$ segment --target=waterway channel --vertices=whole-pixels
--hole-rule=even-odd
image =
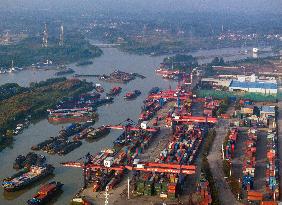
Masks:
[[[142,56],[124,53],[115,48],[104,48],[104,55],[94,60],[92,65],[78,67],[74,65],[69,65],[79,74],[100,74],[109,73],[117,69],[128,72],[136,72],[146,76],[146,79],[137,79],[127,84],[120,85],[123,89],[121,94],[115,98],[114,103],[102,107],[98,109],[99,119],[95,126],[99,126],[105,124],[117,124],[128,118],[137,121],[143,102],[149,90],[154,86],[158,86],[164,89],[171,87],[175,87],[176,82],[162,80],[159,76],[155,75],[154,70],[159,64],[164,57],[153,57],[142,55]],[[60,166],[60,162],[75,160],[83,156],[88,152],[95,153],[106,147],[111,147],[113,140],[121,133],[118,131],[112,131],[109,135],[97,141],[91,143],[84,141],[82,146],[65,156],[52,155],[48,155],[43,152],[38,152],[47,156],[47,162],[53,164],[56,168],[53,176],[34,185],[24,190],[13,193],[7,193],[0,189],[0,205],[19,205],[26,204],[26,202],[38,189],[40,185],[51,180],[57,180],[64,183],[63,192],[59,197],[49,204],[63,205],[68,204],[73,195],[79,190],[82,185],[82,170],[78,168],[68,168]],[[40,142],[51,136],[56,136],[61,128],[62,130],[62,125],[52,125],[45,119],[32,125],[21,134],[15,137],[13,144],[0,152],[0,180],[11,175],[16,172],[12,168],[15,158],[20,154],[27,154],[30,150],[31,146]],[[23,86],[28,86],[30,82],[38,82],[53,77],[56,71],[49,70],[43,71],[26,70],[18,73],[6,74],[0,76],[0,84],[9,83],[17,83]],[[196,56],[209,56],[229,54],[234,54],[229,60],[245,58],[249,55],[239,53],[240,48],[231,48],[227,49],[221,49],[206,51],[199,51],[192,54]],[[136,100],[130,101],[124,101],[123,96],[126,92],[135,89],[139,89],[143,93]],[[97,78],[89,77],[85,80],[100,84],[108,91],[114,84],[99,82]],[[205,57],[204,61],[211,61]]]

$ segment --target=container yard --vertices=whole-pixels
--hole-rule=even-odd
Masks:
[[[190,204],[197,205],[224,204],[222,198],[230,198],[230,204],[261,204],[276,203],[280,196],[279,134],[277,119],[277,108],[275,103],[255,102],[249,99],[211,96],[199,97],[194,88],[198,81],[195,70],[190,73],[164,67],[154,71],[166,80],[166,85],[151,84],[149,88],[143,89],[139,86],[131,86],[132,81],[146,81],[145,76],[135,73],[115,71],[108,75],[94,75],[102,80],[102,84],[94,82],[94,91],[63,99],[48,110],[48,127],[60,123],[59,128],[51,134],[32,141],[30,147],[34,152],[16,155],[13,166],[19,172],[3,180],[4,193],[16,191],[30,187],[36,187],[25,201],[29,204],[41,204],[60,196],[62,190],[67,192],[68,198],[60,201],[64,204],[105,204],[105,203],[118,205],[129,204]],[[73,173],[67,177],[74,181],[63,186],[64,173]],[[17,127],[20,135],[24,126],[20,123]],[[213,161],[208,157],[213,154],[220,156]],[[114,103],[120,103],[118,109],[112,110]],[[127,114],[133,110],[139,110],[135,115]],[[54,179],[47,181],[52,173],[55,173]],[[45,163],[51,161],[56,168],[55,172],[53,166]],[[135,102],[139,108],[134,107]],[[69,192],[70,189],[77,191]]]
[[[129,180],[128,188],[132,191],[126,193],[130,199],[128,203],[133,203],[140,199],[150,201],[161,201],[166,200],[171,202],[176,201],[180,198],[188,201],[187,194],[191,197],[194,193],[200,193],[199,203],[208,204],[212,201],[209,191],[208,183],[203,176],[197,183],[197,176],[201,175],[198,166],[200,161],[199,159],[200,151],[208,129],[212,128],[217,121],[216,117],[204,115],[204,108],[208,107],[212,109],[216,109],[220,106],[220,102],[213,99],[199,99],[196,97],[192,97],[191,93],[184,88],[179,87],[175,90],[160,91],[160,89],[154,88],[150,91],[148,96],[144,103],[138,122],[128,119],[118,125],[108,125],[107,128],[123,130],[122,134],[113,142],[112,148],[105,149],[98,153],[94,154],[87,154],[82,161],[77,161],[63,162],[62,165],[66,167],[74,167],[83,168],[84,186],[80,192],[74,198],[73,203],[86,198],[91,200],[91,196],[95,196],[95,202],[102,205],[104,198],[104,194],[99,194],[110,192],[114,194],[114,199],[116,204],[122,204],[118,196],[122,197],[127,190],[126,185],[127,177]],[[200,116],[194,116],[194,106],[202,106],[202,110]],[[192,188],[187,193],[187,186]]]

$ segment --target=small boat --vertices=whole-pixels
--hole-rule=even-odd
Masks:
[[[100,85],[102,84],[96,84],[94,89],[99,93],[103,93],[104,92],[104,88]]]
[[[53,181],[49,183],[42,186],[39,190],[37,194],[33,196],[33,198],[28,200],[27,203],[30,205],[41,205],[46,203],[50,201],[52,198],[53,197],[61,191],[62,191],[62,186],[64,185],[60,182]]]
[[[124,99],[133,99],[140,95],[141,93],[141,91],[137,90],[135,90],[132,92],[125,93],[127,94],[124,96]]]
[[[117,95],[121,92],[122,88],[120,87],[113,87],[109,92],[108,94],[107,92],[107,96],[113,96]]]

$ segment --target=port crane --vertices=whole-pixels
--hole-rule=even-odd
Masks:
[[[167,122],[170,122],[185,123],[183,124],[188,123],[194,122],[205,123],[214,123],[214,124],[218,122],[218,119],[214,117],[200,116],[186,116],[184,115],[182,116],[168,117],[167,120]]]
[[[131,171],[152,172],[166,173],[181,174],[189,175],[197,173],[196,172],[196,166],[194,165],[190,165],[172,164],[168,163],[148,162],[140,162],[137,164],[113,164],[110,166],[105,166],[105,162],[104,164],[100,163],[92,162],[92,156],[88,153],[87,155],[83,157],[85,159],[84,162],[73,161],[60,163],[65,167],[83,168],[84,182],[84,188],[86,187],[87,183],[87,171],[92,170],[100,170],[111,171],[111,170],[123,172],[125,170]]]
[[[142,130],[150,132],[157,132],[160,130],[157,128],[144,127],[142,128],[141,126],[137,126],[137,123],[136,123],[132,120],[129,118],[117,125],[107,125],[106,127],[110,129],[124,130],[126,135],[129,131],[142,131]]]

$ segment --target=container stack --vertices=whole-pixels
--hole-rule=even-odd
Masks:
[[[248,139],[245,143],[245,151],[243,163],[243,167],[242,172],[243,170],[242,188],[245,189],[249,189],[247,190],[253,189],[254,179],[255,171],[256,159],[255,154],[256,156],[256,145],[257,137],[256,132],[257,130],[253,128],[250,128],[248,132]]]
[[[220,105],[221,101],[217,100],[213,100],[212,98],[206,98],[205,100],[204,107],[204,111],[203,111],[205,116],[211,117],[215,116],[216,112],[218,109]]]
[[[201,176],[201,177],[199,182],[197,186],[197,191],[196,193],[192,195],[192,200],[194,203],[195,204],[204,205],[208,205],[212,203],[212,199],[210,191],[209,183],[206,178],[202,173]]]
[[[229,134],[225,149],[225,159],[230,161],[233,156],[235,148],[236,141],[237,141],[238,134],[238,130],[237,128],[233,128],[230,130],[230,134]]]
[[[267,138],[267,160],[266,179],[266,189],[272,199],[277,199],[279,195],[279,166],[277,162],[277,149],[278,145],[277,134],[275,131],[271,131],[271,129],[268,133]]]

